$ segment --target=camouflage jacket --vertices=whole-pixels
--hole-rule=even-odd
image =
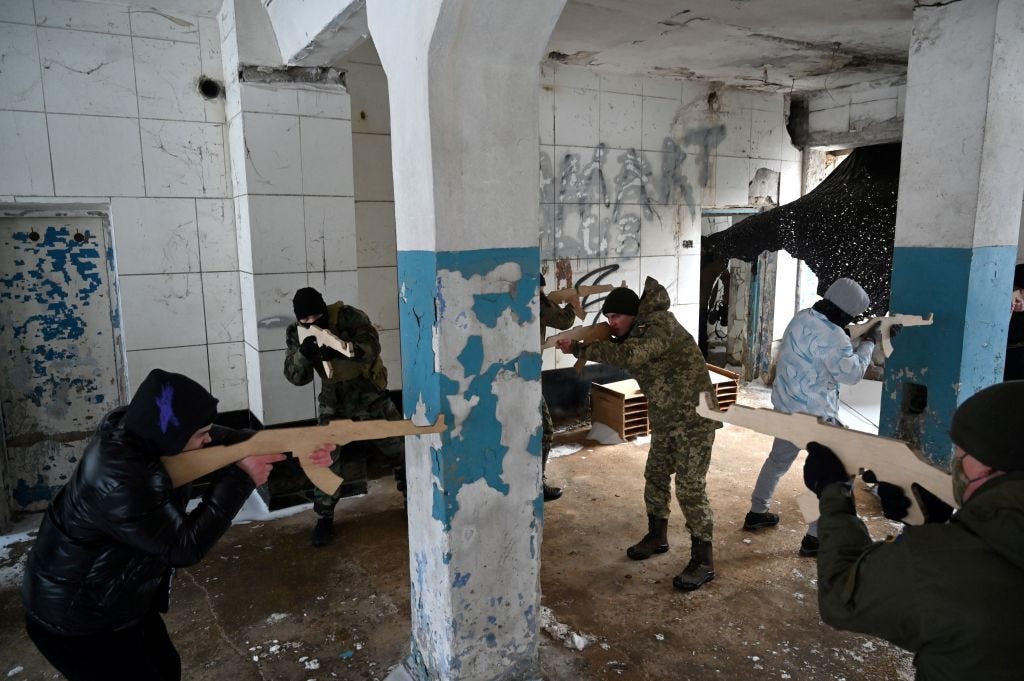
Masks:
[[[647,398],[652,431],[668,432],[679,427],[706,432],[721,427],[722,423],[702,418],[695,412],[700,392],[714,393],[706,363],[693,338],[669,311],[670,301],[667,290],[654,279],[648,276],[638,311],[628,335],[611,341],[596,341],[588,344],[574,343],[574,354],[580,358],[624,368],[632,374]]]
[[[546,328],[550,327],[561,330],[566,330],[572,327],[576,318],[575,312],[571,306],[567,304],[561,307],[550,301],[547,297],[541,292],[540,300],[541,344],[546,340]]]
[[[289,382],[298,386],[307,385],[313,378],[314,371],[321,377],[326,394],[328,386],[350,385],[354,388],[358,385],[368,386],[366,380],[379,392],[387,388],[387,372],[380,357],[380,345],[378,333],[368,317],[363,311],[339,301],[328,306],[327,321],[323,328],[330,331],[342,340],[353,343],[355,353],[352,358],[341,357],[331,360],[332,377],[327,380],[322,362],[311,362],[299,352],[299,345],[297,323],[288,325],[286,332],[287,349],[284,362],[284,375]]]

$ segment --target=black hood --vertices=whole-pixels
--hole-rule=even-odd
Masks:
[[[154,369],[139,386],[127,409],[123,421],[125,430],[142,440],[150,452],[160,456],[166,456],[180,453],[191,437],[197,430],[212,423],[217,413],[217,400],[205,388],[186,376]]]

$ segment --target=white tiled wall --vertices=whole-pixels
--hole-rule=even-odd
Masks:
[[[540,102],[541,178],[540,244],[549,290],[554,288],[554,260],[569,259],[576,279],[599,267],[617,263],[620,269],[604,278],[603,283],[626,283],[638,291],[646,276],[653,276],[668,289],[677,318],[697,336],[701,208],[747,207],[750,183],[759,167],[781,173],[780,195],[789,201],[800,194],[800,153],[791,146],[785,124],[783,96],[719,88],[714,91],[705,83],[666,79],[598,75],[584,68],[546,63],[543,68]],[[571,366],[572,358],[545,351],[544,368]]]
[[[166,11],[134,10],[115,4],[61,0],[6,0],[0,3],[0,166],[0,196],[27,203],[91,202],[109,204],[128,358],[129,391],[153,368],[185,372],[219,396],[221,411],[248,407],[241,339],[238,257],[225,155],[223,100],[206,100],[195,89],[201,75],[222,79],[219,30],[216,21]]]

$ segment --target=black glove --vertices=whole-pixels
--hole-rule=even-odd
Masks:
[[[955,508],[946,503],[926,489],[913,482],[912,489],[921,505],[923,515],[926,523],[945,523],[952,517]]]
[[[903,328],[903,324],[891,324],[889,331],[890,338],[894,338],[900,333]]]
[[[320,356],[324,361],[328,361],[339,358],[345,357],[346,356],[333,348],[329,346],[324,346],[320,348]]]
[[[318,344],[316,338],[312,336],[307,336],[302,342],[299,347],[299,350],[303,357],[304,357],[310,361],[320,361],[321,357],[321,349]]]
[[[805,485],[819,497],[826,486],[833,483],[840,482],[844,483],[849,481],[849,477],[842,463],[830,448],[816,442],[810,442],[807,446],[808,455],[804,464],[803,473]]]
[[[871,341],[877,345],[881,343],[882,333],[881,331],[882,327],[881,323],[876,323],[871,329],[868,333],[867,339]]]
[[[882,509],[885,518],[895,521],[901,521],[907,516],[909,509],[912,504],[911,500],[900,486],[890,483],[878,480],[876,475],[871,470],[867,470],[862,473],[862,479],[867,483],[877,485],[876,490]]]

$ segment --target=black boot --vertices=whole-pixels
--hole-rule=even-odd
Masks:
[[[333,515],[319,515],[312,533],[312,546],[317,548],[322,547],[330,543],[333,538]]]
[[[551,486],[544,482],[543,485],[543,497],[545,502],[555,500],[561,497],[563,493],[562,488]]]
[[[627,548],[627,556],[634,560],[644,560],[656,553],[665,553],[670,549],[667,540],[667,528],[668,518],[657,518],[648,513],[648,532],[638,543]]]
[[[673,587],[685,591],[691,591],[714,579],[715,575],[713,561],[712,542],[703,540],[691,535],[691,559],[683,572],[674,578]]]

